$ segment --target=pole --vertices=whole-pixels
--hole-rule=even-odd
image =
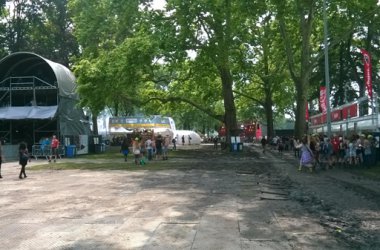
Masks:
[[[326,0],[324,0],[323,3],[323,12],[324,32],[324,44],[325,74],[326,94],[326,99],[327,113],[326,117],[327,129],[327,137],[330,138],[331,134],[331,118],[330,99],[330,85],[329,68],[328,47],[328,43],[327,39],[328,33],[327,21],[327,17],[326,8],[327,10],[326,4]]]

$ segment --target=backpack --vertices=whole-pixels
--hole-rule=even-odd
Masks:
[[[172,142],[173,143],[177,142],[176,141],[173,137]]]

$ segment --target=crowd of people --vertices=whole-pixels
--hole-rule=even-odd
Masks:
[[[135,165],[145,165],[148,161],[157,160],[168,160],[169,148],[171,144],[173,145],[172,149],[175,150],[176,148],[176,140],[168,135],[162,136],[164,135],[158,134],[157,136],[152,133],[146,132],[142,132],[144,133],[134,134],[130,136],[124,136],[121,143],[121,147],[120,151],[123,155],[125,161],[128,161],[128,155],[132,153]]]
[[[271,140],[271,147],[276,148],[281,156],[284,150],[293,151],[295,157],[300,159],[299,170],[305,167],[312,171],[318,168],[324,170],[336,167],[352,167],[357,166],[370,167],[376,164],[376,149],[379,147],[378,142],[371,134],[356,134],[349,136],[334,135],[329,138],[322,134],[316,134],[312,135],[305,135],[302,139],[290,138],[281,138],[279,137],[274,140]],[[263,138],[261,142],[264,154],[269,143],[267,139]]]

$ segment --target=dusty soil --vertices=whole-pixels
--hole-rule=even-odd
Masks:
[[[318,220],[320,224],[346,247],[350,249],[380,249],[380,182],[362,177],[343,167],[325,171],[319,171],[316,173],[309,173],[306,169],[302,172],[297,171],[298,162],[291,152],[286,152],[282,157],[275,150],[271,150],[264,156],[258,147],[252,147],[253,151],[259,154],[259,157],[264,157],[277,169],[282,177],[288,177],[292,185],[290,192],[290,199],[298,201],[302,208]]]
[[[145,167],[137,168],[130,162],[124,163],[123,157],[112,159],[65,158],[58,162],[105,164],[125,164],[125,169],[61,170],[59,163],[47,165],[45,169],[36,171],[27,170],[28,178],[23,180],[17,179],[19,168],[16,163],[4,163],[2,173],[4,178],[0,180],[0,235],[3,249],[219,249],[380,249],[380,183],[362,178],[342,169],[335,169],[314,174],[297,171],[297,162],[293,155],[287,152],[280,158],[275,151],[263,154],[258,146],[245,146],[243,152],[231,153],[213,149],[212,145],[179,147],[177,154],[171,154],[165,164],[168,168],[162,168],[163,161],[152,161]],[[47,164],[45,160],[32,161],[30,165]]]
[[[296,203],[286,205],[292,215],[305,216],[313,222],[317,221],[337,242],[343,249],[380,249],[380,182],[359,176],[346,168],[336,168],[325,171],[320,170],[311,174],[308,170],[298,171],[298,161],[294,156],[293,152],[286,152],[280,156],[278,152],[272,149],[263,154],[259,145],[249,145],[244,148],[244,152],[231,153],[227,152],[223,153],[216,151],[206,151],[204,147],[200,150],[193,150],[186,153],[187,157],[193,158],[196,164],[191,166],[192,169],[198,166],[204,167],[203,163],[198,165],[197,161],[203,162],[209,160],[213,165],[208,165],[208,169],[214,169],[235,168],[237,174],[247,175],[251,174],[256,176],[257,184],[267,185],[269,183],[276,185],[276,189],[271,184],[271,190],[281,190],[289,195],[285,196]],[[279,200],[285,197],[274,195],[267,198],[264,193],[260,199]],[[297,243],[292,246],[297,250]],[[284,213],[284,211],[277,211],[277,213]],[[242,161],[247,161],[244,165]],[[237,161],[241,163],[236,165]],[[291,221],[285,222],[291,224]]]

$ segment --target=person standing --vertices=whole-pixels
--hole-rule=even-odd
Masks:
[[[213,139],[214,147],[214,149],[218,149],[218,138],[216,135]]]
[[[1,171],[1,166],[4,159],[3,156],[2,143],[0,139],[0,178],[2,178]]]
[[[149,162],[151,159],[152,161],[153,155],[153,144],[151,139],[149,137],[145,142],[145,147],[147,151],[148,157]]]
[[[138,137],[137,137],[133,140],[132,149],[133,147],[134,160],[136,165],[139,165],[140,164],[141,146],[140,142]]]
[[[169,135],[166,135],[166,136],[163,141],[163,160],[168,160],[168,153],[169,149],[170,139]]]
[[[266,149],[266,147],[267,141],[264,135],[261,140],[261,143],[263,151],[262,151],[265,155]]]
[[[123,154],[125,162],[127,162],[127,158],[129,153],[129,141],[127,137],[124,137],[124,138],[121,145],[121,153]]]
[[[19,146],[19,163],[21,166],[20,174],[19,175],[19,179],[26,178],[27,178],[25,171],[25,168],[29,159],[29,155],[26,143],[22,142]],[[21,176],[23,175],[24,177]]]
[[[191,139],[192,139],[190,135],[188,135],[188,142],[190,146],[191,144]]]
[[[56,162],[58,154],[58,148],[60,143],[58,139],[57,140],[56,135],[53,135],[52,137],[51,146],[52,154],[48,161],[51,162],[51,160],[53,157],[54,155],[54,162]]]
[[[182,144],[184,147],[185,143],[185,138],[183,134],[181,140],[182,138]]]
[[[173,138],[172,141],[173,146],[173,150],[176,150],[176,138]]]
[[[51,143],[48,137],[47,137],[42,141],[41,146],[42,154],[48,159],[50,155],[50,147]]]
[[[161,135],[158,135],[155,141],[156,151],[156,159],[159,160],[157,159],[161,158],[162,154],[163,140]]]
[[[372,155],[371,148],[371,144],[369,136],[367,136],[363,141],[363,163],[366,168],[370,167],[371,163],[371,153]]]

